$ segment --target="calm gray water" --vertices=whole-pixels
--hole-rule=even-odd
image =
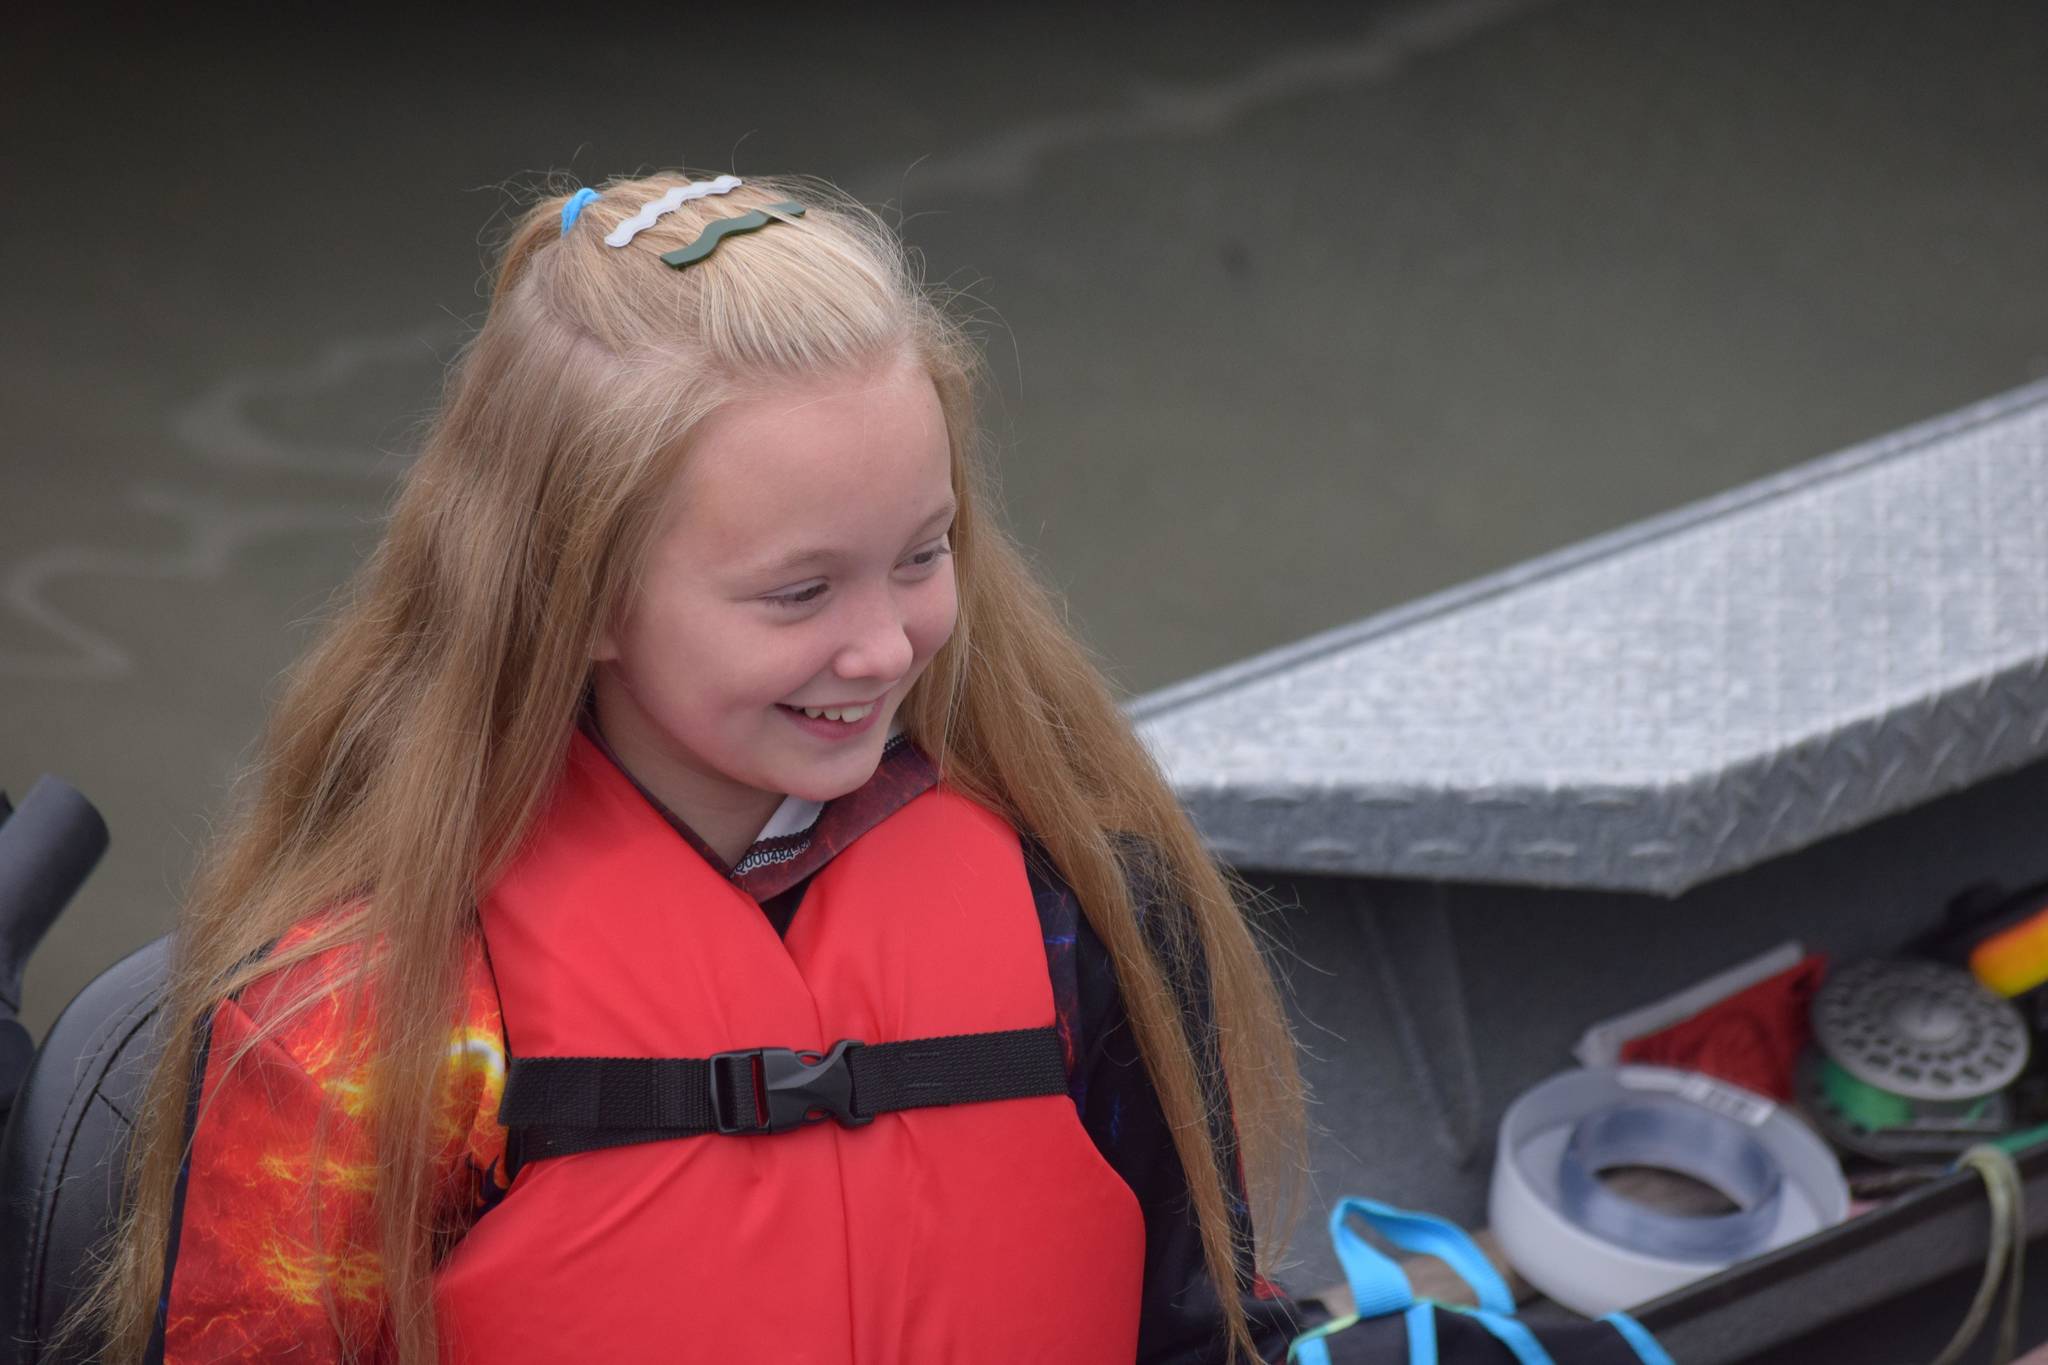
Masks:
[[[643,165],[821,173],[900,211],[933,276],[966,290],[990,349],[1009,516],[1122,686],[1142,691],[2048,373],[2048,10],[2031,2],[1630,4],[1629,0],[1439,0],[1411,5],[1180,7],[1167,18],[847,12],[562,9],[482,27],[413,13],[333,31],[47,30],[8,58],[12,209],[0,227],[9,269],[0,379],[7,419],[0,517],[0,783],[18,795],[44,769],[68,775],[107,812],[115,849],[34,964],[25,1017],[38,1029],[92,972],[167,926],[178,889],[305,625],[365,549],[443,361],[478,315],[485,239],[514,179],[552,169],[590,180]]]

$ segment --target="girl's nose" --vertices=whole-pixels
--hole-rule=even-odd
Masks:
[[[869,603],[852,619],[853,633],[843,645],[834,661],[835,673],[848,680],[868,679],[891,684],[909,670],[914,658],[914,647],[908,635],[903,612],[890,594],[884,594]]]

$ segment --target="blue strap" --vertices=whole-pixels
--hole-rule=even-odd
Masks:
[[[1428,1301],[1421,1301],[1409,1308],[1405,1316],[1409,1354],[1409,1365],[1440,1365],[1435,1325],[1435,1305]]]
[[[1425,1299],[1410,1306],[1404,1314],[1408,1345],[1408,1365],[1439,1365],[1439,1359],[1434,1316],[1436,1305]],[[1331,1365],[1328,1349],[1324,1339],[1356,1324],[1360,1319],[1355,1315],[1334,1320],[1296,1339],[1291,1345],[1286,1359],[1289,1365]]]
[[[1464,1230],[1446,1220],[1361,1198],[1348,1198],[1338,1202],[1330,1217],[1330,1232],[1362,1318],[1406,1308],[1415,1301],[1413,1290],[1397,1263],[1370,1245],[1347,1225],[1350,1215],[1357,1215],[1382,1236],[1405,1251],[1434,1256],[1446,1263],[1473,1291],[1482,1310],[1511,1315],[1516,1305],[1505,1282]]]
[[[1332,1240],[1358,1309],[1353,1316],[1331,1321],[1293,1341],[1287,1359],[1300,1365],[1331,1365],[1324,1338],[1363,1319],[1401,1312],[1405,1320],[1410,1365],[1438,1365],[1439,1356],[1434,1314],[1439,1307],[1471,1317],[1506,1347],[1520,1365],[1556,1365],[1554,1360],[1532,1331],[1514,1317],[1514,1301],[1506,1283],[1467,1234],[1452,1222],[1362,1198],[1345,1198],[1335,1205],[1328,1221]],[[1480,1303],[1477,1310],[1416,1299],[1412,1286],[1397,1262],[1367,1242],[1348,1223],[1356,1215],[1388,1241],[1406,1251],[1434,1256],[1446,1263],[1471,1288]],[[1624,1312],[1613,1312],[1600,1319],[1614,1328],[1645,1365],[1676,1365],[1643,1325]]]
[[[1303,1362],[1307,1365],[1330,1365],[1328,1350],[1322,1339],[1345,1330],[1359,1323],[1359,1318],[1354,1314],[1334,1318],[1322,1325],[1300,1335],[1292,1341],[1286,1358],[1287,1362]]]
[[[1446,1311],[1457,1311],[1475,1319],[1513,1354],[1520,1365],[1556,1365],[1554,1360],[1529,1329],[1512,1316],[1445,1305]],[[1408,1365],[1439,1365],[1439,1351],[1434,1317],[1439,1305],[1424,1299],[1411,1305],[1404,1314],[1408,1346]],[[1640,1323],[1625,1313],[1615,1312],[1598,1319],[1612,1326],[1645,1365],[1676,1365],[1672,1358]],[[1324,1338],[1356,1324],[1357,1316],[1332,1321],[1292,1342],[1287,1360],[1295,1365],[1332,1365]]]
[[[1644,1365],[1676,1365],[1672,1359],[1646,1328],[1625,1312],[1615,1311],[1598,1319],[1613,1327],[1633,1349]]]
[[[1555,1361],[1530,1330],[1512,1315],[1483,1309],[1469,1309],[1447,1304],[1448,1309],[1475,1319],[1513,1354],[1519,1365],[1555,1365]]]
[[[1354,1301],[1357,1317],[1371,1318],[1406,1309],[1415,1302],[1414,1289],[1397,1263],[1359,1236],[1348,1224],[1348,1216],[1355,1212],[1372,1222],[1373,1212],[1387,1207],[1360,1199],[1341,1199],[1333,1209],[1329,1221],[1330,1234]]]

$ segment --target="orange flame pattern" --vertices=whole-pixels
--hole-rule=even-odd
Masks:
[[[289,1359],[307,1364],[383,1358],[386,1342],[375,1214],[370,1092],[359,999],[341,986],[353,976],[351,950],[335,949],[273,975],[215,1011],[183,1189],[181,1216],[171,1251],[164,1337],[166,1364]],[[502,1197],[505,1134],[495,1121],[507,1063],[496,993],[481,946],[473,946],[466,961],[463,1020],[451,1039],[441,1122],[444,1221],[460,1227]]]

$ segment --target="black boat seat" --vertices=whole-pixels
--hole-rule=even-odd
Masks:
[[[59,1353],[45,1343],[88,1275],[94,1249],[110,1231],[119,1205],[130,1127],[158,1045],[156,1028],[169,958],[169,938],[160,938],[124,958],[89,984],[63,1011],[39,1050],[13,1106],[0,1147],[0,1357],[0,1365],[54,1365],[93,1359],[89,1343]]]

